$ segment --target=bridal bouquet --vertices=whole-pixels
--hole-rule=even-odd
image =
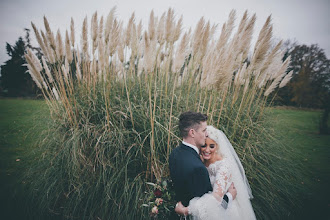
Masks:
[[[175,199],[175,195],[173,187],[172,182],[171,180],[165,180],[155,183],[147,182],[145,183],[149,185],[150,186],[148,191],[146,191],[147,197],[147,202],[141,206],[148,207],[150,210],[150,217],[153,219],[170,219],[171,216],[174,215],[174,210],[176,203]]]

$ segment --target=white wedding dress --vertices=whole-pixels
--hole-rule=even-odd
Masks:
[[[226,193],[232,182],[233,182],[237,190],[237,195],[235,199],[229,203],[227,210],[221,206],[222,198],[216,198],[212,192],[207,193],[201,197],[197,197],[190,200],[189,207],[189,213],[193,220],[211,220],[215,219],[238,220],[248,220],[256,219],[250,200],[252,196],[251,190],[246,179],[244,170],[235,152],[226,136],[219,130],[211,126],[208,126],[208,136],[216,142],[220,148],[223,159],[211,164],[207,168],[212,186],[213,186],[213,192],[217,192],[221,191],[223,195]]]

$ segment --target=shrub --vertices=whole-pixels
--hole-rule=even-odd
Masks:
[[[83,23],[80,48],[75,42],[74,23],[71,19],[70,35],[66,32],[64,42],[59,30],[55,37],[45,16],[44,18],[45,32],[39,30],[31,23],[43,53],[42,62],[29,50],[26,55],[29,71],[36,84],[42,91],[50,109],[53,123],[45,133],[45,137],[39,144],[42,157],[30,175],[33,179],[32,185],[36,191],[38,209],[46,215],[50,211],[64,218],[95,219],[134,219],[147,218],[149,212],[141,207],[146,198],[146,182],[156,182],[168,176],[168,158],[171,151],[181,141],[176,127],[179,114],[185,111],[190,110],[208,113],[210,123],[223,130],[232,142],[245,168],[258,203],[254,203],[257,216],[262,217],[281,215],[287,207],[278,205],[285,201],[289,192],[283,192],[284,198],[277,194],[278,186],[272,182],[278,175],[270,163],[276,160],[276,155],[284,153],[279,146],[276,154],[268,153],[269,147],[267,140],[271,139],[264,115],[264,110],[269,104],[267,97],[279,85],[284,86],[292,75],[285,72],[290,58],[282,62],[281,42],[271,48],[272,34],[272,26],[269,17],[261,30],[252,54],[248,57],[256,15],[250,16],[245,12],[234,34],[235,11],[231,12],[228,20],[223,26],[219,37],[215,36],[216,26],[201,18],[194,31],[189,30],[182,35],[182,16],[178,21],[171,8],[158,19],[151,11],[148,29],[143,31],[141,22],[137,24],[133,13],[126,26],[115,18],[115,7],[104,20],[95,13],[91,20],[90,38],[88,34],[87,16]]]

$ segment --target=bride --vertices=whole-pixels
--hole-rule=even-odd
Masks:
[[[185,215],[190,215],[193,219],[198,220],[227,219],[256,219],[250,200],[253,198],[251,189],[245,175],[245,172],[239,159],[235,151],[227,138],[223,132],[217,129],[212,126],[208,126],[207,129],[208,136],[206,139],[205,146],[201,147],[201,157],[209,173],[210,180],[213,187],[213,195],[211,191],[201,197],[196,197],[189,201],[189,207],[184,207],[180,201],[175,210],[178,214]],[[221,204],[223,195],[225,194],[232,183],[234,183],[237,191],[236,199],[230,202],[227,209],[222,208]],[[214,194],[220,195],[217,199],[220,203],[214,202]]]

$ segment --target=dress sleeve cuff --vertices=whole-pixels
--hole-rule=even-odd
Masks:
[[[233,198],[231,193],[229,192],[226,193],[226,194],[228,198],[228,205],[232,202]]]

